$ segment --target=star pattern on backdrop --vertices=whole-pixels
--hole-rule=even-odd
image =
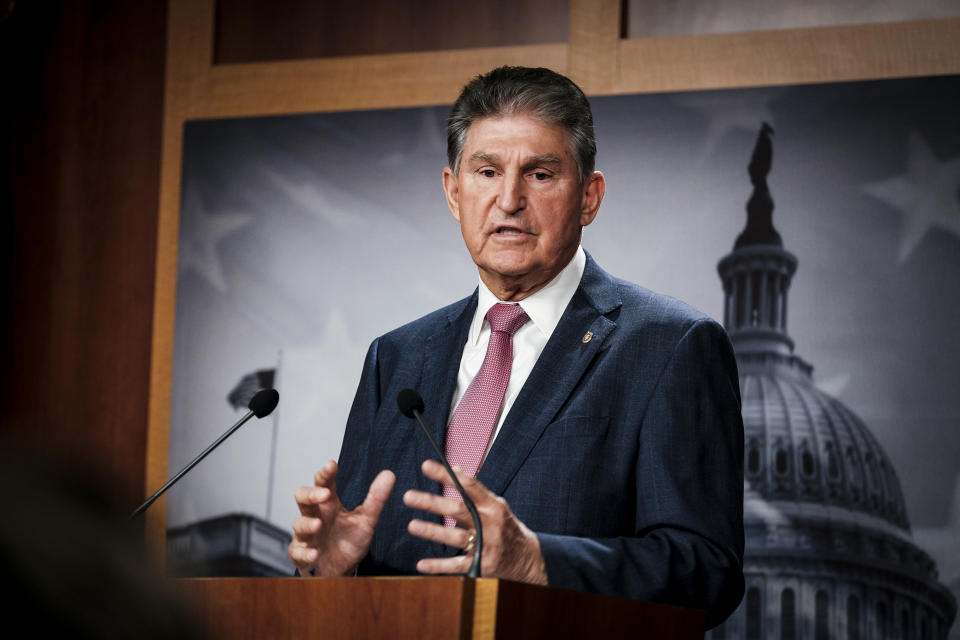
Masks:
[[[850,373],[841,373],[831,377],[820,380],[816,382],[816,387],[820,390],[829,395],[835,397],[839,397],[846,389],[850,380]]]
[[[179,248],[179,273],[184,274],[192,270],[223,294],[227,289],[219,252],[219,245],[226,237],[251,224],[255,218],[250,214],[240,214],[230,213],[214,214],[206,210],[195,188],[188,188],[181,213],[181,228]]]
[[[960,238],[960,157],[940,161],[925,140],[915,131],[909,134],[906,173],[884,180],[864,185],[863,189],[866,193],[900,211],[904,216],[898,252],[898,262],[902,263],[908,259],[931,228],[938,227]]]
[[[775,117],[769,104],[784,91],[779,89],[771,89],[763,92],[758,91],[748,95],[743,92],[679,93],[671,97],[671,102],[677,106],[699,112],[708,122],[707,129],[703,136],[703,148],[700,159],[705,160],[713,154],[723,138],[732,131],[749,131],[753,133],[762,122],[768,122],[775,127]]]
[[[343,371],[343,375],[323,376],[322,372],[331,363],[337,363],[348,368],[363,358],[367,347],[366,342],[357,340],[352,331],[352,322],[346,310],[337,304],[327,310],[323,321],[314,321],[315,331],[315,340],[309,344],[297,343],[287,343],[280,350],[282,354],[279,370],[289,391],[283,420],[299,433],[316,427],[316,420],[321,420],[330,413],[331,407],[343,405],[343,400],[351,397],[355,391],[358,378]],[[288,375],[288,369],[293,369],[293,375]]]
[[[367,226],[367,220],[362,214],[366,207],[351,193],[330,184],[320,175],[299,176],[299,179],[292,179],[269,167],[262,167],[261,171],[283,196],[280,202],[286,201],[308,215],[321,221],[334,230],[341,231],[356,230],[360,225]]]
[[[443,120],[438,119],[432,109],[423,109],[419,114],[416,133],[413,137],[413,144],[408,148],[384,155],[380,160],[380,164],[386,167],[396,167],[412,162],[422,162],[428,166],[436,164],[438,177],[446,161],[446,148],[447,142]]]

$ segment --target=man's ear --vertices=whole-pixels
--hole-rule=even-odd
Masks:
[[[594,171],[583,186],[582,191],[580,221],[580,226],[586,226],[593,222],[597,214],[605,192],[605,179],[603,175],[600,171]]]
[[[448,207],[454,219],[459,222],[460,221],[459,202],[459,188],[458,177],[450,167],[444,167],[442,179]]]

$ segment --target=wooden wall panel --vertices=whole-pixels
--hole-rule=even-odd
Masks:
[[[72,460],[92,462],[133,496],[143,493],[159,176],[166,4],[90,1],[57,3],[18,2],[2,25],[4,94],[5,205],[9,206],[7,242],[4,381],[0,422],[6,435],[38,444],[42,451],[65,450]]]
[[[960,69],[960,18],[908,22],[745,33],[621,40],[619,74],[613,93],[654,92],[845,81],[958,73]]]
[[[614,89],[617,78],[618,50],[621,35],[623,11],[620,0],[571,0],[571,25],[568,74],[587,94],[608,93]]]
[[[264,2],[257,0],[216,0],[214,62],[218,64],[428,51],[557,43],[566,41],[569,27],[569,0],[492,0],[470,3],[458,3],[447,0],[326,0],[286,0],[282,2]]]

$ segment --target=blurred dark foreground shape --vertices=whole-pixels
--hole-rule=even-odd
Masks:
[[[172,591],[172,584],[161,576],[149,560],[143,543],[142,520],[130,523],[126,518],[135,499],[91,469],[84,468],[60,455],[54,457],[8,442],[0,444],[0,572],[4,596],[2,608],[5,628],[31,630],[24,633],[75,638],[201,638],[198,624]]]

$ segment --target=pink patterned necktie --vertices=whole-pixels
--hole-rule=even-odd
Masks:
[[[445,453],[451,465],[459,465],[468,476],[475,477],[485,454],[493,429],[497,423],[511,371],[513,356],[512,338],[515,332],[530,319],[520,306],[497,303],[485,315],[492,329],[485,357],[481,367],[461,399],[448,426]],[[460,500],[460,496],[454,485],[444,485],[442,495]],[[444,521],[446,526],[456,526],[456,521],[445,516]]]

